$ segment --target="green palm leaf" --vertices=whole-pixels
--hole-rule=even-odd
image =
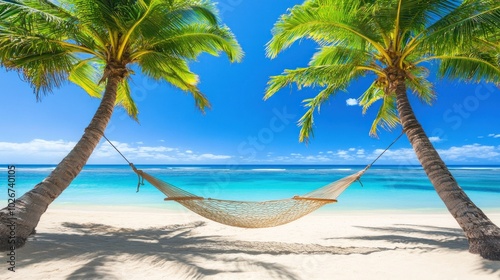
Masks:
[[[496,84],[500,84],[500,70],[497,59],[489,54],[475,53],[471,53],[467,55],[459,55],[447,57],[442,55],[441,62],[438,73],[441,77],[466,81],[479,82],[483,80],[487,82],[491,82]]]
[[[329,86],[324,89],[317,95],[313,98],[303,100],[304,106],[308,108],[305,114],[299,119],[298,123],[301,128],[299,135],[299,141],[301,142],[305,141],[307,143],[310,138],[314,136],[313,130],[314,118],[314,113],[317,109],[318,113],[322,104],[330,98],[332,94],[335,94],[339,90],[334,86]]]
[[[408,78],[406,82],[407,87],[422,101],[430,105],[436,98],[436,94],[434,90],[433,84],[429,82],[427,78],[428,74],[428,69],[421,67],[415,67],[408,70]]]
[[[102,78],[102,74],[104,70],[104,66],[94,59],[86,59],[88,60],[83,60],[76,64],[72,69],[69,76],[69,80],[74,83],[78,85],[86,91],[91,97],[101,98],[104,90],[104,85],[99,83],[100,79]]]
[[[273,28],[273,38],[267,43],[267,53],[269,57],[273,58],[281,51],[287,48],[296,41],[302,38],[312,39],[322,45],[327,45],[348,44],[354,48],[362,49],[369,48],[382,49],[382,47],[378,42],[380,38],[373,25],[369,24],[367,15],[362,8],[361,1],[307,1],[302,5],[298,5],[292,8],[288,15],[283,15]]]
[[[377,101],[383,98],[385,93],[384,92],[383,88],[380,87],[377,83],[378,82],[373,82],[369,88],[362,94],[358,100],[360,106],[362,106],[363,114],[365,114],[370,107]]]
[[[390,130],[394,128],[400,123],[398,115],[396,108],[396,99],[394,95],[389,95],[385,94],[382,98],[383,101],[373,122],[370,131],[370,136],[377,136],[378,127],[388,130]]]
[[[132,98],[128,80],[125,80],[119,85],[117,94],[116,105],[123,107],[130,117],[137,121],[138,121],[138,114],[139,112],[137,107],[135,103]]]

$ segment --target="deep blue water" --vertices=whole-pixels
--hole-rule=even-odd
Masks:
[[[285,198],[306,193],[364,168],[364,166],[293,165],[240,165],[236,166],[220,165],[138,165],[137,167],[152,175],[195,194],[206,197],[242,200],[267,200]],[[339,198],[339,203],[325,207],[326,210],[331,209],[349,210],[354,209],[370,210],[391,209],[446,209],[420,166],[373,166],[361,179],[363,186],[355,181]],[[163,207],[174,207],[175,202],[163,202],[164,195],[147,183],[136,194],[137,176],[128,165],[88,165],[64,192],[54,203],[60,205],[70,204],[125,205]],[[500,166],[450,166],[450,170],[464,190],[480,208],[500,208]],[[54,167],[50,165],[16,165],[16,193],[18,197],[46,177]],[[7,165],[1,165],[0,170],[4,188],[0,190],[0,200],[7,201]]]

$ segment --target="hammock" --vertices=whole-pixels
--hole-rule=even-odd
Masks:
[[[324,205],[337,202],[336,198],[351,184],[360,178],[363,174],[370,166],[356,173],[338,180],[318,189],[301,196],[295,196],[288,199],[264,201],[263,202],[243,201],[224,200],[200,197],[186,191],[154,177],[143,171],[136,169],[134,165],[129,163],[133,170],[141,177],[147,181],[167,196],[166,201],[172,200],[177,202],[192,211],[208,219],[224,224],[237,227],[248,228],[257,228],[272,227],[288,223],[298,219],[316,210]]]
[[[194,212],[208,219],[227,225],[245,228],[257,228],[272,227],[288,223],[298,219],[310,213],[327,204],[337,202],[337,197],[350,185],[361,177],[404,133],[402,132],[376,159],[362,170],[358,172],[338,180],[318,189],[301,196],[295,196],[289,199],[265,201],[261,202],[243,201],[224,200],[200,197],[152,176],[145,172],[136,168],[109,140],[105,135],[103,136],[109,143],[129,164],[134,171],[139,177],[139,181],[138,190],[142,179],[147,181],[167,196],[166,201],[175,201]]]

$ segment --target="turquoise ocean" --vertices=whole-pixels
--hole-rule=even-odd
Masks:
[[[365,166],[289,165],[137,165],[137,168],[181,188],[200,196],[224,199],[257,201],[287,198],[306,193],[364,168]],[[391,165],[371,166],[361,179],[362,185],[355,181],[338,199],[340,203],[324,206],[321,211],[359,210],[363,211],[378,210],[441,210],[445,211],[445,207],[420,166]],[[87,165],[79,175],[53,204],[58,206],[71,205],[158,207],[170,207],[174,209],[179,207],[177,203],[163,201],[164,195],[147,182],[136,192],[138,180],[137,176],[128,165]],[[500,166],[449,166],[450,170],[466,193],[482,209],[500,210]],[[55,166],[49,165],[16,165],[16,198],[20,196],[46,177]],[[0,192],[1,201],[7,201],[7,165],[2,165],[0,169],[5,187]]]

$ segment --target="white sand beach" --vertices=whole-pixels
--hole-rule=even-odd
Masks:
[[[8,272],[7,268],[0,274],[2,279],[441,279],[500,279],[500,262],[487,261],[467,252],[467,242],[453,218],[447,212],[415,211],[394,212],[379,210],[375,212],[361,211],[340,212],[332,210],[317,212],[289,224],[273,228],[259,229],[245,229],[230,227],[207,220],[187,211],[173,212],[167,209],[148,208],[101,207],[81,206],[56,206],[49,209],[40,222],[37,231],[26,246],[17,251],[16,273]],[[500,224],[500,211],[489,211],[488,215],[495,223]]]

